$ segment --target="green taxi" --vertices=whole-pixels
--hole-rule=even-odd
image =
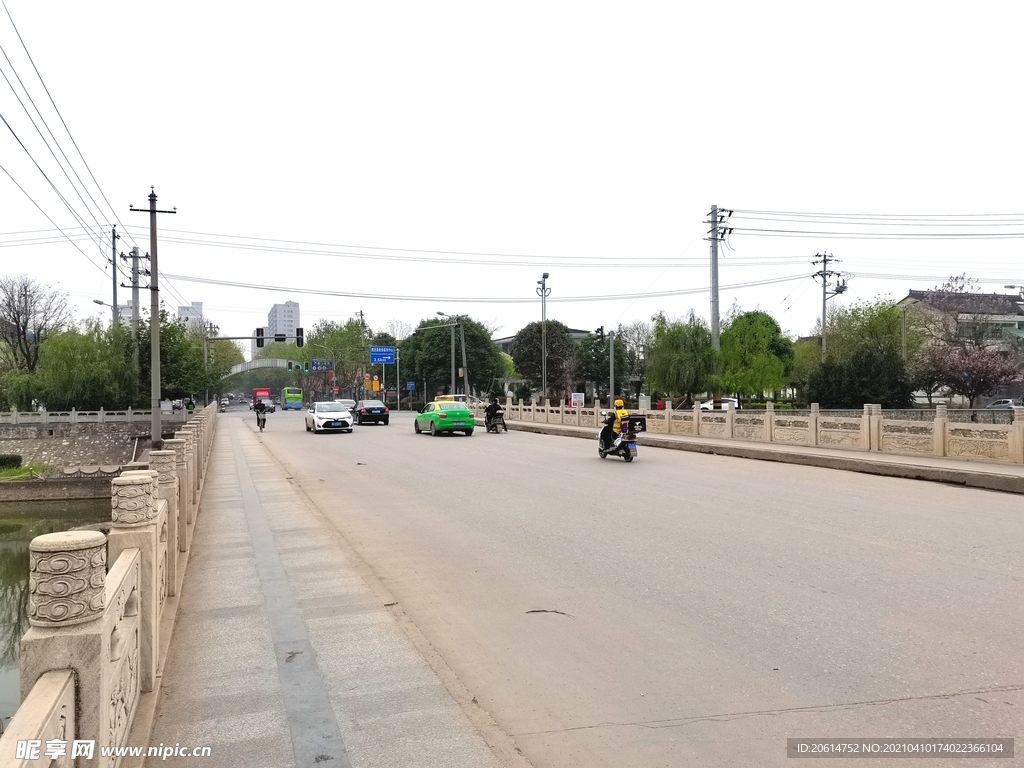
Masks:
[[[434,401],[427,404],[414,420],[414,429],[417,434],[427,431],[432,435],[437,435],[446,432],[464,432],[467,436],[471,436],[475,427],[475,420],[472,410],[463,403],[450,401]]]

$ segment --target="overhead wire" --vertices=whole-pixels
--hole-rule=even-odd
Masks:
[[[170,278],[190,282],[231,287],[301,294],[331,296],[351,298],[396,300],[401,301],[442,301],[456,303],[531,303],[537,300],[533,298],[481,297],[441,297],[332,291],[317,289],[265,285],[183,275],[166,275]],[[611,295],[571,296],[550,297],[547,301],[568,302],[610,301],[654,298],[705,293],[710,291],[709,287],[630,294],[624,293]],[[739,289],[806,279],[810,274],[800,274],[776,278],[734,284],[722,286],[723,289]]]

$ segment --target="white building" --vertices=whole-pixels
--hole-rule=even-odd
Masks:
[[[120,304],[119,302],[117,309],[120,322],[125,323],[130,323],[132,319],[132,299],[127,299],[125,304]]]
[[[204,322],[202,302],[192,302],[190,306],[179,306],[177,316],[181,320],[188,326],[197,326],[202,327]]]
[[[294,337],[296,333],[296,328],[301,327],[299,302],[288,301],[282,304],[274,304],[268,315],[268,324],[266,333],[269,341],[273,341],[276,334],[283,334],[287,337]],[[294,338],[288,338],[289,343],[294,343]]]

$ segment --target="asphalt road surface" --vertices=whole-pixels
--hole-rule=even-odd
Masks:
[[[517,432],[433,437],[413,434],[411,415],[393,414],[390,426],[365,426],[350,434],[313,435],[304,431],[302,412],[270,414],[263,441],[365,560],[461,681],[538,768],[785,765],[787,737],[1013,737],[1024,751],[1024,504],[1018,496],[913,481],[643,447],[633,464],[597,457],[596,442]],[[937,759],[927,765],[965,765],[961,759]],[[892,760],[865,760],[858,765],[890,765]],[[1024,764],[1021,756],[997,764]]]

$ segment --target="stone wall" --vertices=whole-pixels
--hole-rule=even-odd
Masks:
[[[14,453],[23,456],[23,464],[44,463],[53,467],[76,465],[120,465],[130,461],[138,439],[137,454],[149,448],[149,422],[138,422],[88,423],[15,424],[7,423],[0,424],[0,453]],[[175,429],[180,429],[181,422],[176,421],[168,425],[165,437],[172,437]]]

